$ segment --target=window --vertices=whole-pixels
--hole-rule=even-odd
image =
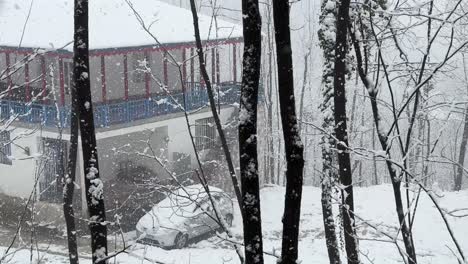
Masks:
[[[61,203],[63,198],[63,176],[65,175],[67,166],[67,154],[68,150],[67,141],[54,138],[39,138],[39,149],[42,154],[42,158],[38,161],[42,169],[40,172],[39,181],[39,192],[40,190],[39,200],[54,203]]]
[[[145,55],[144,53],[133,53],[132,56],[132,79],[134,83],[141,83],[145,82],[145,76],[146,68],[145,64],[147,64],[149,60]]]
[[[0,131],[0,164],[12,165],[12,162],[10,158],[11,154],[11,148],[10,135],[10,131]]]
[[[216,134],[214,119],[213,117],[208,117],[210,118],[205,118],[196,120],[195,123],[195,140],[196,146],[198,150],[204,149],[208,149],[214,147],[215,144]]]
[[[73,61],[70,59],[64,59],[61,61],[62,65],[63,74],[64,88],[65,92],[68,96],[70,93],[70,91],[73,78]]]

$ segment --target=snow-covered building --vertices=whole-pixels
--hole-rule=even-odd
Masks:
[[[183,113],[177,105],[185,97],[197,144],[200,149],[209,147],[216,138],[205,87],[200,75],[194,40],[192,16],[190,11],[155,0],[144,0],[132,1],[132,7],[124,0],[95,0],[89,2],[90,48],[90,75],[101,176],[105,181],[120,176],[126,177],[136,171],[145,171],[157,177],[167,177],[158,163],[147,156],[156,156],[177,174],[187,171],[195,161]],[[0,89],[0,191],[13,195],[27,197],[36,186],[39,200],[58,203],[61,199],[61,184],[56,180],[63,174],[66,167],[69,132],[70,102],[69,90],[72,76],[73,2],[60,0],[2,0],[0,4]],[[237,102],[241,69],[242,30],[240,26],[217,19],[216,24],[211,17],[200,15],[200,28],[205,47],[207,69],[217,92],[221,119],[224,123],[236,113],[233,104]],[[182,93],[182,82],[187,89]],[[149,32],[142,27],[142,20]],[[165,54],[165,50],[171,54],[170,58]],[[84,179],[78,179],[79,186]],[[81,170],[80,159],[77,166]]]

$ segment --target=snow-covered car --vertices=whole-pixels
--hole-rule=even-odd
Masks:
[[[167,197],[156,205],[139,220],[136,226],[137,239],[141,241],[147,241],[158,246],[181,248],[185,247],[190,239],[212,232],[221,228],[219,219],[217,217],[215,211],[217,211],[221,221],[224,221],[228,227],[232,226],[233,216],[233,203],[229,195],[221,189],[209,186],[210,197],[205,190],[202,185],[198,184],[179,188],[168,193]],[[212,199],[217,209],[213,207]]]

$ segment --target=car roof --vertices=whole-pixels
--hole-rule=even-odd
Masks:
[[[198,200],[198,201],[208,196],[202,184],[194,184],[196,185],[192,185],[181,187],[171,192],[171,193],[175,195],[179,195],[183,197],[189,195],[192,201],[193,200]],[[216,187],[210,186],[208,186],[210,193],[213,194],[219,193],[222,194],[227,195],[224,191]]]
[[[173,204],[177,204],[187,206],[192,203],[194,204],[200,202],[208,196],[202,184],[197,184],[195,185],[186,186],[173,190],[169,190],[166,198],[159,202],[157,206],[166,205],[164,206],[169,206]],[[218,188],[212,186],[208,186],[211,194],[213,195],[220,194],[229,198],[230,198],[228,194],[222,190]]]

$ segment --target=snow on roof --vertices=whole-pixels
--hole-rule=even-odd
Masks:
[[[73,1],[67,0],[34,0],[32,6],[30,17],[25,27],[24,35],[21,42],[22,30],[25,23],[32,0],[0,0],[0,46],[36,48],[61,48],[73,40]],[[98,49],[131,47],[157,44],[149,34],[145,32],[137,20],[135,15],[125,0],[91,0],[89,6],[90,49]],[[158,38],[159,42],[166,44],[170,43],[193,42],[194,38],[193,22],[191,11],[155,0],[130,0],[135,9],[143,19],[147,26],[151,25],[150,31]],[[242,28],[238,25],[218,19],[218,33],[211,17],[199,14],[199,21],[202,40],[236,38],[242,36]],[[71,44],[64,48],[72,51]]]

